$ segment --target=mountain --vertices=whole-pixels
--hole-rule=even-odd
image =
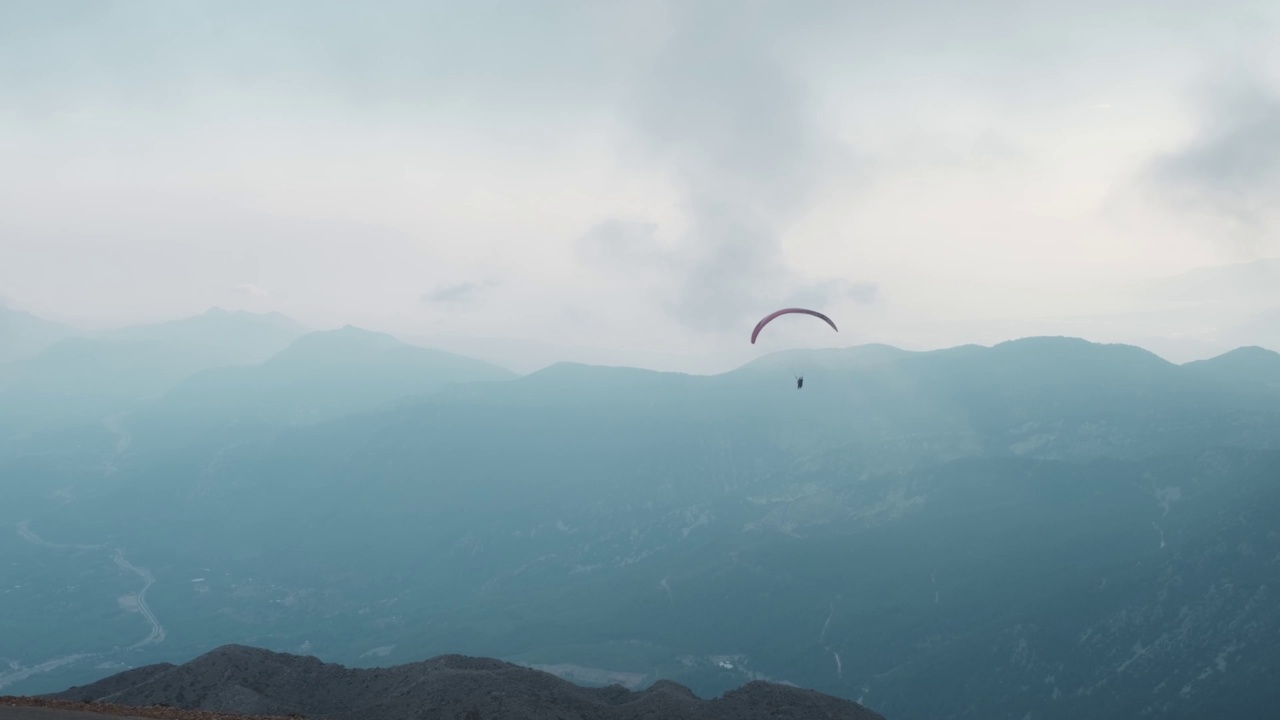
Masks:
[[[489,382],[514,379],[516,375],[505,369],[451,353],[406,345],[389,335],[347,326],[339,330],[315,332],[302,336],[262,364],[214,368],[197,373],[167,393],[153,409],[144,412],[133,424],[144,432],[149,423],[171,428],[184,422],[206,430],[211,426],[237,423],[248,425],[292,425],[312,423],[344,415],[370,411],[381,406],[426,395],[452,383]]]
[[[817,367],[826,370],[836,370],[859,367],[890,362],[918,354],[917,352],[904,350],[884,344],[869,344],[858,346],[812,350],[808,349],[782,351],[769,354],[751,361],[739,368],[737,372],[748,372],[760,370],[771,371],[798,364],[811,368]]]
[[[1168,359],[1180,363],[1208,358],[1241,346],[1259,346],[1280,351],[1280,270],[1280,258],[1266,258],[1248,262],[1197,268],[1181,274],[1133,283],[1102,284],[1092,293],[1098,312],[1020,322],[1017,326],[1070,334],[1085,334],[1093,340],[1130,342],[1155,352]],[[970,336],[983,334],[984,323],[968,324]]]
[[[1246,349],[1202,364],[1175,365],[1138,348],[1049,337],[918,353],[876,347],[789,353],[711,377],[562,363],[509,381],[457,383],[392,407],[198,447],[138,452],[114,476],[57,474],[19,502],[0,503],[0,522],[21,523],[18,533],[0,534],[0,552],[13,560],[14,589],[0,596],[0,633],[13,649],[0,683],[39,691],[80,681],[102,663],[165,662],[229,642],[315,653],[355,666],[461,651],[634,688],[668,679],[709,697],[757,679],[791,683],[865,703],[894,718],[987,718],[1264,716],[1280,698],[1265,677],[1276,664],[1280,613],[1266,598],[1279,579],[1273,559],[1280,555],[1280,390],[1265,384],[1271,356]],[[116,610],[145,590],[150,615]],[[34,459],[22,471],[33,479],[42,471]]]
[[[255,314],[242,311],[229,312],[216,308],[202,315],[166,323],[128,327],[94,336],[64,339],[25,359],[14,363],[0,389],[0,405],[9,414],[37,421],[51,417],[100,419],[103,415],[130,410],[143,401],[155,398],[195,372],[213,367],[259,363],[281,350],[304,331],[298,324],[278,314]]]
[[[1280,353],[1256,346],[1248,346],[1238,348],[1213,358],[1186,363],[1184,367],[1193,368],[1222,376],[1234,376],[1247,382],[1252,381],[1270,382],[1280,378]]]
[[[41,319],[29,313],[5,307],[0,304],[0,365],[31,356],[59,341],[77,334],[77,330],[69,326]]]
[[[1230,391],[1257,398],[1262,405],[1272,402],[1274,393],[1280,390],[1280,354],[1260,347],[1253,346],[1239,348],[1210,359],[1191,362],[1184,365],[1187,369],[1202,375],[1224,391]]]
[[[456,717],[471,720],[517,717],[533,720],[635,720],[658,717],[671,720],[741,720],[820,717],[835,720],[882,720],[881,716],[853,702],[797,688],[756,681],[714,700],[701,700],[686,688],[663,680],[637,693],[618,686],[583,688],[547,673],[491,659],[448,655],[413,664],[373,669],[351,669],[306,657],[229,644],[181,665],[156,665],[129,671],[128,677],[113,676],[94,684],[54,694],[53,698],[143,706],[164,704],[180,708],[259,715],[296,715],[337,720],[392,720],[425,717]]]

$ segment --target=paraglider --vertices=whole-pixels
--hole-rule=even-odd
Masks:
[[[766,316],[758,322],[753,331],[751,337],[751,343],[755,344],[758,337],[762,329],[777,317],[787,314],[803,314],[812,316],[821,319],[838,332],[838,329],[833,321],[825,315],[819,312],[813,310],[802,308],[786,308],[774,312]]]
[[[828,316],[816,311],[803,308],[785,308],[769,314],[758,322],[751,335],[751,343],[755,344],[760,333],[765,326],[778,317],[788,314],[801,314],[813,316],[824,321],[834,330],[838,332],[836,325]],[[804,385],[803,375],[797,375],[796,380],[796,389],[801,390]]]

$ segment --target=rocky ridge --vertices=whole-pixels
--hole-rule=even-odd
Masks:
[[[616,685],[602,688],[584,688],[545,672],[492,659],[447,654],[426,661],[385,668],[351,669],[314,658],[228,644],[181,665],[160,664],[132,670],[46,697],[56,700],[140,707],[169,706],[185,710],[248,716],[299,716],[337,720],[390,720],[418,718],[561,720],[774,720],[822,718],[833,720],[883,720],[881,716],[849,700],[785,685],[754,681],[712,700],[701,699],[684,686],[663,680],[644,690],[632,691]]]

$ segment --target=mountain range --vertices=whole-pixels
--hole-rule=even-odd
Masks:
[[[21,357],[0,370],[0,415],[12,422],[40,423],[90,419],[97,420],[104,415],[132,410],[153,399],[196,372],[210,368],[260,363],[280,351],[305,331],[300,325],[278,314],[263,315],[214,309],[202,315],[168,323],[127,327],[92,336],[73,335],[54,342],[27,357]]]
[[[193,657],[228,642],[317,656],[357,667],[438,655],[492,656],[584,683],[640,689],[670,679],[707,698],[757,680],[791,683],[860,702],[896,718],[1045,718],[1089,716],[1259,716],[1280,699],[1266,678],[1276,663],[1280,614],[1268,600],[1280,555],[1280,354],[1249,347],[1179,366],[1136,347],[1049,336],[919,353],[880,345],[771,354],[728,373],[707,376],[563,363],[521,376],[460,356],[404,345],[387,336],[348,328],[294,336],[272,353],[169,374],[108,423],[30,428],[0,443],[0,472],[10,479],[0,518],[19,531],[0,539],[16,581],[3,595],[0,689],[43,692],[97,677],[106,669]]]
[[[59,341],[77,334],[75,329],[63,324],[42,319],[26,312],[6,307],[0,303],[0,365],[31,356]]]

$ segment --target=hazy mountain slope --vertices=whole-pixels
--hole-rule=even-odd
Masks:
[[[789,681],[867,702],[894,717],[1068,717],[1143,712],[1190,718],[1229,705],[1248,717],[1277,698],[1250,677],[1278,659],[1265,639],[1280,630],[1280,616],[1263,599],[1276,577],[1280,422],[1273,390],[1226,391],[1203,366],[1177,367],[1137,349],[1050,338],[930,353],[903,354],[818,367],[803,391],[796,391],[788,369],[761,363],[712,378],[565,364],[508,382],[454,385],[410,406],[321,424],[202,454],[139,457],[108,484],[84,488],[83,500],[28,517],[66,543],[115,542],[174,584],[150,600],[157,614],[185,631],[167,642],[184,650],[234,639],[274,648],[309,647],[342,661],[456,651],[647,678],[674,677],[705,694],[760,676]],[[34,644],[42,627],[13,629]]]
[[[29,313],[0,305],[0,366],[33,355],[63,339],[79,334],[75,328],[43,319]],[[0,370],[0,382],[3,382],[3,372]]]
[[[1240,397],[1253,399],[1262,407],[1275,407],[1275,394],[1280,391],[1280,354],[1260,347],[1242,347],[1210,359],[1188,363],[1183,367],[1200,374],[1220,392],[1234,394]]]
[[[214,368],[200,372],[181,383],[155,405],[131,420],[131,426],[140,432],[158,435],[181,425],[204,432],[216,427],[238,424],[250,427],[307,424],[343,415],[370,411],[387,404],[429,394],[451,383],[484,382],[514,379],[515,374],[487,363],[441,351],[405,345],[391,336],[347,326],[343,329],[306,334],[260,365]]]
[[[155,398],[190,375],[206,368],[261,362],[282,349],[303,332],[302,327],[278,314],[258,315],[245,312],[228,312],[216,309],[202,315],[173,322],[125,328],[89,338],[69,338],[56,343],[36,355],[14,364],[4,388],[0,388],[0,403],[6,414],[33,420],[56,418],[87,418],[99,421],[103,415],[133,409],[142,401]]]
[[[616,686],[596,689],[576,686],[550,674],[490,659],[448,655],[409,665],[372,669],[349,669],[307,657],[228,645],[120,690],[111,679],[54,695],[62,699],[95,700],[134,705],[168,704],[186,708],[253,714],[301,714],[308,717],[341,720],[393,720],[427,716],[481,718],[523,717],[532,720],[636,720],[659,717],[672,720],[740,720],[819,717],[854,720],[875,720],[881,716],[852,702],[792,687],[756,682],[710,701],[699,699],[683,687],[662,682],[637,693]]]
[[[785,372],[791,369],[808,372],[847,369],[853,367],[890,362],[920,353],[881,344],[869,344],[858,346],[817,350],[807,349],[788,350],[768,354],[747,363],[733,372],[738,373],[758,371],[778,371]]]
[[[653,492],[654,501],[609,503],[550,488],[517,504],[504,501],[520,482],[441,489],[398,487],[384,480],[318,488],[327,502],[301,513],[295,492],[274,500],[252,480],[235,496],[242,510],[231,516],[209,495],[203,512],[179,516],[192,535],[187,546],[148,554],[162,566],[241,568],[236,577],[260,578],[236,591],[263,598],[228,617],[226,626],[279,646],[309,640],[350,658],[376,645],[431,648],[465,646],[531,663],[572,662],[679,678],[707,694],[759,673],[869,702],[896,717],[1023,717],[1067,717],[1155,707],[1171,718],[1229,701],[1246,710],[1272,700],[1251,677],[1280,660],[1267,638],[1280,630],[1280,618],[1265,598],[1280,548],[1270,532],[1278,521],[1277,458],[1234,450],[1197,457],[1086,465],[1009,458],[959,461],[898,477],[840,478],[818,470],[796,477],[774,497],[732,497],[686,505],[675,488]],[[207,617],[228,599],[188,600],[190,618]],[[342,608],[351,620],[319,632],[319,619]],[[1221,656],[1234,672],[1204,674]],[[130,547],[148,547],[145,538],[130,532]],[[180,609],[162,603],[157,610],[174,619]],[[723,669],[715,656],[726,656],[736,669]]]
[[[787,360],[753,363],[732,373],[710,378],[564,365],[531,375],[510,387],[474,389],[465,402],[525,407],[532,403],[615,407],[619,413],[675,413],[721,423],[749,422],[769,433],[773,445],[804,454],[856,447],[862,456],[882,467],[903,467],[926,460],[981,454],[1020,454],[1080,460],[1098,456],[1139,457],[1186,440],[1203,444],[1238,443],[1267,447],[1270,439],[1256,436],[1242,426],[1275,420],[1280,406],[1224,393],[1205,377],[1131,346],[1094,344],[1072,338],[1031,338],[990,347],[967,346],[926,353],[886,353],[875,347],[847,351],[841,364],[835,352],[789,353]],[[806,389],[796,391],[790,372],[807,368]],[[1280,390],[1266,395],[1280,400]]]
[[[1132,289],[1144,297],[1161,300],[1255,307],[1272,303],[1276,301],[1276,288],[1280,286],[1280,258],[1262,258],[1246,262],[1198,268],[1175,276],[1147,281],[1139,284]]]

